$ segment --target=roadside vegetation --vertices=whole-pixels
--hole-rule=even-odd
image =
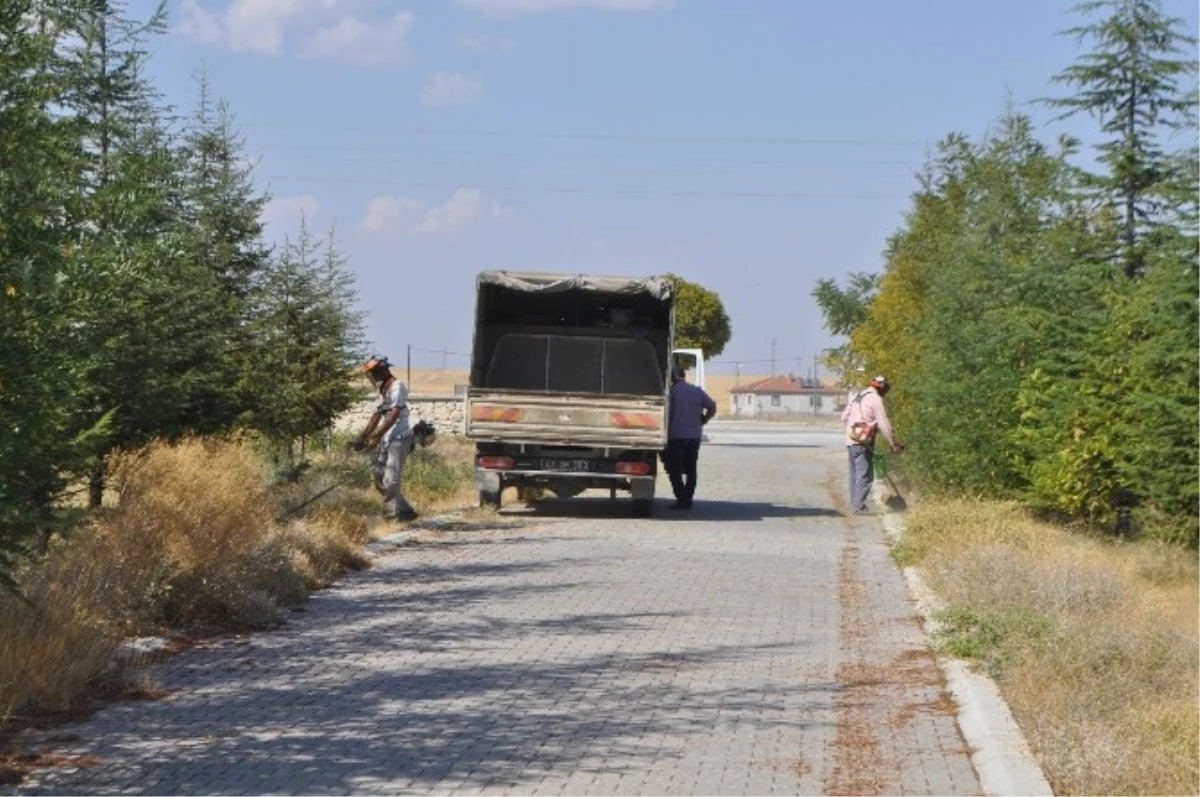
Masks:
[[[145,19],[132,19],[123,0],[6,0],[0,4],[0,317],[0,584],[13,588],[12,572],[30,548],[40,548],[72,526],[79,509],[98,510],[106,494],[109,457],[162,440],[250,433],[263,441],[280,468],[293,468],[303,457],[297,441],[317,436],[355,401],[362,385],[345,378],[362,359],[362,325],[352,275],[333,230],[318,236],[306,228],[282,242],[267,239],[263,214],[269,197],[255,186],[252,154],[245,151],[231,108],[217,98],[201,70],[191,109],[170,107],[147,75],[149,41],[166,30],[165,5]]]
[[[946,602],[938,643],[945,653],[977,662],[996,680],[1056,794],[1200,794],[1200,584],[1197,561],[1174,545],[1153,540],[1131,541],[1044,522],[1014,502],[985,502],[962,499],[925,501],[906,517],[905,532],[894,553],[901,565],[918,566],[932,589]]]
[[[1094,149],[1040,128],[1014,104],[980,141],[952,131],[939,143],[919,177],[905,221],[888,242],[881,274],[855,274],[843,288],[824,280],[813,290],[831,332],[849,335],[849,344],[832,358],[857,388],[864,374],[884,373],[893,387],[888,399],[890,418],[908,447],[902,466],[926,491],[1014,500],[1067,523],[1088,523],[1197,548],[1200,537],[1200,320],[1196,293],[1200,284],[1200,165],[1196,38],[1182,20],[1169,18],[1156,0],[1102,0],[1081,5],[1070,36],[1080,41],[1081,55],[1054,78],[1055,96],[1039,101],[1051,113],[1095,122]]]
[[[139,661],[113,658],[122,642],[134,636],[160,635],[179,645],[206,634],[272,627],[347,570],[370,566],[362,546],[372,538],[401,529],[380,516],[381,503],[370,482],[370,457],[349,452],[341,439],[315,454],[296,480],[277,482],[278,468],[260,441],[249,438],[189,438],[173,444],[159,443],[110,457],[104,508],[80,519],[78,526],[53,538],[44,553],[21,558],[13,572],[20,592],[0,591],[0,627],[5,628],[5,644],[0,647],[0,728],[41,714],[72,709],[97,696],[125,692],[140,685],[130,679]],[[405,472],[408,499],[425,514],[472,501],[471,447],[463,440],[439,436],[431,446],[415,451]]]
[[[919,176],[903,223],[886,245],[881,273],[855,273],[842,285],[824,279],[813,290],[831,332],[849,337],[824,363],[843,374],[848,387],[860,387],[863,374],[884,373],[890,381],[889,414],[908,452],[888,461],[914,503],[896,558],[921,569],[931,587],[948,603],[940,645],[949,654],[977,662],[996,678],[1057,794],[1195,794],[1200,792],[1197,549],[1200,544],[1200,246],[1200,165],[1196,38],[1183,21],[1168,16],[1156,0],[1099,0],[1076,6],[1076,25],[1064,33],[1080,43],[1080,56],[1053,78],[1055,96],[1029,99],[1059,116],[1093,122],[1095,147],[1042,130],[1014,103],[979,141],[952,131],[935,148]]]

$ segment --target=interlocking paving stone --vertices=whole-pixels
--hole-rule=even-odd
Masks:
[[[114,704],[72,727],[76,742],[27,741],[65,756],[96,756],[97,765],[41,769],[5,794],[350,794],[798,794],[854,791],[885,794],[975,794],[980,789],[900,574],[888,556],[878,519],[844,517],[844,450],[817,435],[810,446],[740,447],[735,432],[702,450],[700,488],[693,512],[668,512],[661,498],[657,519],[630,520],[627,501],[585,497],[504,512],[498,523],[419,532],[412,544],[386,547],[371,570],[349,575],[276,631],[212,640],[158,664],[153,676],[168,693],[161,701]]]

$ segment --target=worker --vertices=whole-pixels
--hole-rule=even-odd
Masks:
[[[866,503],[874,478],[874,449],[877,433],[883,435],[893,451],[900,453],[905,447],[896,441],[886,411],[883,399],[891,388],[884,375],[878,375],[871,380],[867,388],[855,395],[843,411],[841,419],[845,426],[849,465],[850,503],[853,514],[860,515],[869,514]]]
[[[676,500],[671,509],[686,510],[691,508],[697,484],[697,463],[703,433],[702,428],[716,413],[716,403],[703,389],[686,381],[686,370],[681,366],[677,365],[672,368],[669,401],[668,441],[662,457]]]
[[[412,432],[409,425],[408,388],[391,373],[391,367],[386,357],[373,357],[363,365],[363,370],[379,393],[380,401],[365,428],[353,444],[354,450],[361,451],[374,448],[373,482],[376,489],[382,495],[384,504],[383,513],[386,518],[401,521],[411,521],[417,519],[417,513],[404,497],[402,490],[402,476],[405,462],[412,447]]]

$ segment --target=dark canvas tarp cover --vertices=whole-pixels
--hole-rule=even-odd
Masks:
[[[669,281],[657,277],[641,278],[611,277],[607,276],[519,273],[500,271],[489,271],[478,274],[479,285],[491,284],[515,291],[533,293],[553,293],[577,290],[630,295],[644,294],[658,301],[671,298],[672,286]]]

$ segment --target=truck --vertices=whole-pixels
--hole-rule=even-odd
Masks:
[[[538,489],[567,499],[591,488],[630,493],[633,517],[651,516],[660,452],[667,445],[668,396],[674,328],[674,288],[669,280],[654,276],[641,278],[499,271],[484,271],[477,275],[475,325],[470,373],[465,398],[465,435],[475,442],[475,463],[480,506],[500,507],[504,488],[515,487],[526,495]]]

